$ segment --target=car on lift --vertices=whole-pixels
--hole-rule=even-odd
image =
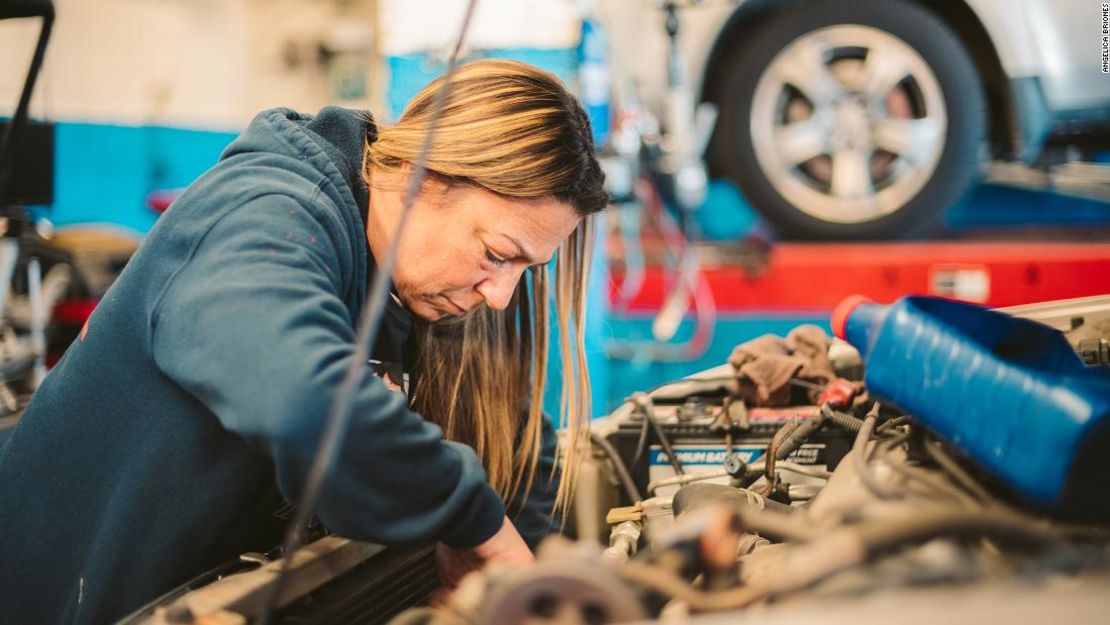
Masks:
[[[656,7],[679,6],[679,47],[686,70],[703,101],[715,103],[720,113],[706,156],[711,173],[734,181],[749,202],[787,237],[851,239],[886,238],[929,229],[945,210],[965,196],[990,161],[1017,163],[1047,169],[1064,161],[1091,160],[1110,145],[1110,80],[1104,75],[1100,44],[1106,22],[1100,3],[1070,0],[748,0],[726,1],[653,2]],[[667,87],[654,59],[664,59],[660,11],[644,11],[643,0],[610,0],[600,5],[611,37],[615,70],[633,75],[649,108],[664,101]],[[1108,176],[1105,165],[1086,168],[1094,178]]]

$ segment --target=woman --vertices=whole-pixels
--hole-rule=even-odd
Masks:
[[[333,394],[351,355],[356,324],[374,265],[390,244],[399,244],[394,296],[373,358],[403,364],[413,376],[408,400],[368,372],[354,400],[351,426],[319,498],[317,517],[338,535],[390,544],[439,541],[441,570],[449,579],[483,561],[527,562],[531,556],[520,535],[535,543],[572,490],[574,461],[554,480],[554,432],[540,412],[547,347],[547,261],[559,250],[554,286],[560,327],[571,326],[564,353],[564,419],[574,438],[584,431],[588,393],[581,347],[589,219],[606,201],[585,114],[556,78],[535,68],[509,61],[481,61],[459,68],[437,129],[427,178],[399,241],[387,240],[400,215],[403,190],[430,124],[438,80],[418,94],[395,126],[377,129],[365,114],[329,107],[313,117],[282,109],[263,112],[161,219],[34,398],[0,456],[0,622],[98,622],[115,619],[217,563],[278,544],[285,522],[275,511],[297,500]]]

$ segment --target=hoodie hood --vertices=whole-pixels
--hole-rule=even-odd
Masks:
[[[366,185],[362,177],[362,156],[365,143],[376,139],[377,128],[369,111],[329,106],[323,108],[315,115],[302,113],[286,108],[276,108],[259,113],[237,139],[229,145],[221,156],[221,160],[256,152],[285,154],[304,162],[325,175],[332,183],[332,189],[323,189],[339,204],[354,203],[365,224],[369,198]]]

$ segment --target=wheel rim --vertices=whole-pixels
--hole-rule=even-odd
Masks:
[[[857,25],[836,25],[807,33],[789,44],[768,65],[755,86],[751,118],[751,133],[756,160],[773,188],[800,211],[825,222],[856,223],[872,221],[894,213],[910,201],[933,176],[944,148],[947,121],[943,95],[936,77],[926,61],[906,42],[876,28]]]

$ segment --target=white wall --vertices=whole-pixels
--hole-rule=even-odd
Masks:
[[[571,48],[577,45],[580,34],[580,0],[479,0],[468,32],[467,43],[468,48],[529,48],[548,49]],[[380,51],[385,55],[400,55],[429,50],[438,50],[452,46],[457,39],[468,0],[380,0],[379,21]]]
[[[239,128],[262,108],[281,105],[312,111],[329,101],[325,71],[315,60],[316,44],[326,37],[338,14],[337,3],[327,0],[55,0],[57,19],[31,112],[51,118],[126,124],[146,123],[218,128]],[[0,112],[9,113],[14,107],[38,31],[37,20],[0,21],[0,102]],[[373,0],[355,0],[353,17],[372,24]],[[285,60],[287,48],[294,50],[301,63],[290,66]]]
[[[631,80],[638,86],[639,95],[646,105],[657,113],[662,113],[666,86],[667,39],[664,28],[665,15],[655,0],[591,0],[610,42],[611,75],[618,81],[617,89],[628,88]],[[704,65],[721,27],[734,10],[745,0],[730,0],[719,2],[707,2],[701,5],[683,8],[679,10],[680,24],[678,40],[681,57],[685,63],[687,75],[695,94],[699,93],[703,77]]]
[[[312,112],[330,101],[327,71],[317,60],[317,45],[335,31],[340,15],[339,0],[55,0],[57,20],[32,104],[32,115],[54,119],[130,125],[156,124],[221,129],[239,129],[260,109],[282,105]],[[346,103],[378,109],[383,101],[384,64],[372,61],[376,56],[445,51],[456,38],[466,0],[350,0],[349,21],[365,27],[371,48],[366,59],[371,93],[360,102]],[[469,48],[566,48],[575,46],[579,37],[578,0],[482,0],[470,30]],[[14,109],[38,31],[38,20],[7,20],[0,22],[0,114],[9,114]]]

